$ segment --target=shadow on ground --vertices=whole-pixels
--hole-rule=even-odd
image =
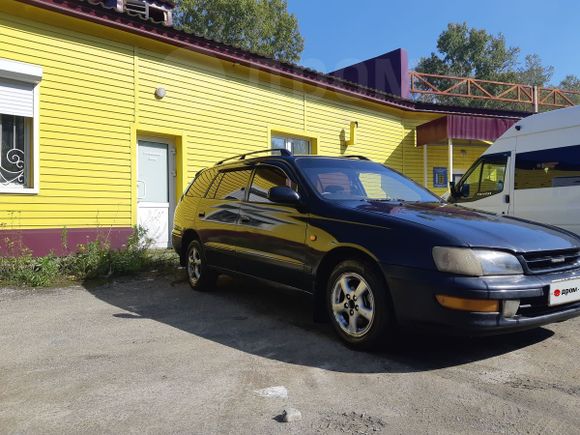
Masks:
[[[538,343],[553,335],[551,331],[541,328],[522,333],[482,338],[457,338],[415,335],[404,335],[394,347],[379,353],[365,353],[352,351],[342,345],[335,336],[330,324],[313,323],[309,295],[286,293],[262,284],[221,277],[214,292],[202,293],[192,291],[184,280],[172,281],[161,278],[151,278],[104,284],[86,282],[84,287],[96,297],[120,309],[114,316],[132,322],[148,319],[155,320],[203,338],[241,351],[284,362],[342,372],[365,373],[400,373],[425,371],[454,366],[487,359]]]

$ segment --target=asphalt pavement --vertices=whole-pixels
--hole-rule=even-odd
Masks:
[[[0,433],[197,433],[201,434],[354,433],[580,433],[580,318],[515,335],[472,339],[461,339],[408,335],[398,345],[379,353],[360,353],[345,348],[335,337],[329,324],[312,323],[308,297],[281,292],[266,286],[223,278],[213,293],[194,293],[179,276],[162,278],[148,277],[46,290],[0,289]],[[283,422],[285,408],[295,414],[292,422]]]

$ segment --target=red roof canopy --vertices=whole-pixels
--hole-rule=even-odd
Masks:
[[[474,140],[485,141],[494,141],[513,125],[518,120],[502,118],[495,118],[455,115],[447,115],[424,124],[417,126],[417,145],[433,144],[452,139]]]

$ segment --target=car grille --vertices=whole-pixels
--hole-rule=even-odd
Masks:
[[[522,258],[527,268],[528,272],[534,274],[555,272],[580,267],[580,250],[576,249],[568,249],[570,250],[546,251],[522,254]]]

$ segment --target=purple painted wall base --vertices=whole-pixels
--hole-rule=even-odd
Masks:
[[[52,253],[58,256],[69,254],[78,251],[78,245],[83,245],[96,240],[100,240],[109,244],[114,249],[119,249],[126,243],[129,237],[133,232],[133,228],[129,227],[122,227],[120,228],[72,228],[64,230],[61,228],[39,229],[24,229],[20,230],[4,229],[0,230],[0,255],[5,256],[9,256],[20,255],[24,249],[30,250],[33,256],[43,256]]]

